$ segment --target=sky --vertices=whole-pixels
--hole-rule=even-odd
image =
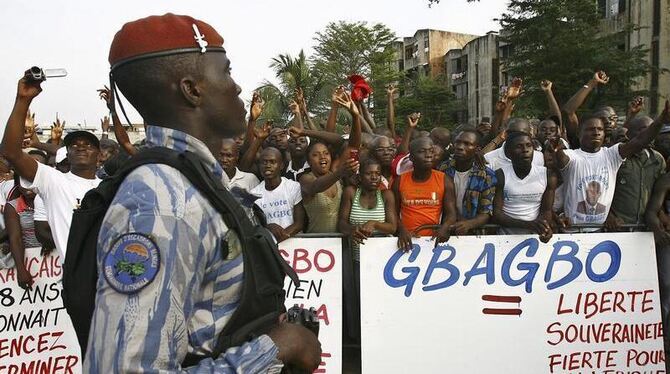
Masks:
[[[107,112],[105,105],[97,96],[96,90],[108,81],[109,66],[107,59],[109,48],[114,35],[124,23],[151,15],[168,13],[186,14],[210,23],[223,37],[225,47],[232,65],[232,76],[242,88],[242,97],[247,101],[254,89],[265,79],[273,80],[274,75],[269,65],[272,58],[281,53],[296,55],[303,48],[308,55],[312,52],[314,35],[329,23],[341,20],[385,24],[400,37],[412,36],[418,29],[431,28],[464,33],[481,35],[500,28],[495,20],[506,8],[507,0],[482,0],[472,3],[462,0],[444,0],[429,8],[426,0],[340,0],[336,1],[314,0],[243,0],[193,1],[123,0],[108,1],[72,0],[55,1],[51,0],[2,0],[0,7],[4,16],[0,26],[0,39],[3,51],[0,61],[0,117],[5,124],[13,105],[17,81],[26,69],[35,65],[44,68],[64,68],[69,72],[67,78],[54,78],[42,84],[43,92],[33,101],[32,109],[36,114],[36,122],[43,128],[48,128],[58,115],[68,126],[79,124],[88,127],[98,127],[101,119]],[[142,122],[137,113],[131,110],[131,121]],[[4,133],[4,126],[0,126],[0,133]]]

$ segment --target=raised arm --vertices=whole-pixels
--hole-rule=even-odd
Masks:
[[[303,174],[300,178],[300,182],[303,200],[303,201],[308,202],[317,194],[325,191],[337,182],[355,173],[359,165],[358,161],[349,158],[340,168],[333,172],[319,177],[316,177],[311,174]]]
[[[549,115],[558,118],[559,123],[556,123],[564,137],[565,133],[562,122],[562,116],[560,108],[556,100],[552,90],[553,84],[550,80],[541,80],[541,88],[545,95],[547,99],[548,107],[548,111]]]
[[[256,122],[262,113],[265,102],[264,101],[258,92],[254,92],[252,96],[252,101],[250,106],[249,117],[245,139],[241,149],[246,149],[251,143],[254,139],[254,130],[256,127]]]
[[[110,112],[113,126],[113,130],[116,140],[125,151],[127,153],[132,156],[138,153],[138,149],[131,143],[127,132],[125,128],[122,124],[115,110],[113,93],[106,85],[104,88],[97,90],[99,96],[106,104]]]
[[[386,120],[387,126],[391,133],[394,142],[396,137],[395,124],[395,116],[394,99],[394,95],[397,89],[397,87],[391,84],[387,88],[387,97],[388,101],[387,118]]]
[[[24,128],[29,107],[33,100],[42,90],[40,86],[42,82],[29,81],[25,76],[19,80],[17,90],[14,106],[8,120],[3,139],[1,149],[2,155],[11,163],[21,176],[32,182],[37,171],[37,161],[25,153],[22,148],[24,136]]]
[[[296,127],[289,127],[289,135],[293,137],[306,136],[311,138],[318,139],[337,148],[341,146],[344,143],[344,139],[337,133],[320,130],[300,129]]]
[[[253,139],[245,152],[242,156],[239,161],[239,166],[240,170],[247,171],[251,171],[254,163],[256,160],[257,153],[260,148],[265,140],[269,135],[272,128],[272,123],[267,121],[264,125],[259,128],[254,128],[253,131],[254,134],[252,138]]]
[[[627,127],[630,123],[644,107],[644,99],[640,96],[636,96],[632,101],[628,103],[627,113],[626,116],[626,120],[623,125],[623,127]]]
[[[301,114],[305,117],[305,122],[307,123],[307,127],[312,130],[320,130],[314,123],[309,113],[304,96],[304,91],[299,87],[296,91],[296,100],[299,105]]]
[[[357,103],[357,106],[361,115],[361,119],[362,129],[366,132],[372,134],[374,133],[373,130],[376,126],[375,122],[367,109],[367,107],[364,102],[361,101]]]
[[[421,113],[411,113],[407,118],[408,125],[405,130],[400,144],[398,148],[398,154],[404,154],[409,153],[409,146],[411,139],[412,134],[415,129],[418,125],[418,123],[421,117]]]
[[[664,108],[662,112],[650,126],[641,132],[627,143],[621,143],[619,146],[619,153],[622,158],[626,158],[640,151],[646,147],[656,138],[664,124],[670,123],[670,101],[666,100]]]
[[[337,103],[348,110],[352,118],[352,126],[347,145],[347,148],[340,157],[341,162],[350,158],[349,154],[351,150],[360,150],[361,144],[361,115],[356,104],[345,90],[336,98]]]
[[[337,97],[342,93],[345,92],[344,86],[338,86],[334,91],[331,96],[331,107],[327,121],[325,131],[330,132],[335,132],[336,128],[337,117],[337,113],[339,108],[339,105],[337,101]]]
[[[297,101],[293,101],[289,104],[289,108],[292,113],[293,113],[294,117],[289,125],[300,129],[304,129],[301,113],[299,106],[296,102]]]
[[[597,87],[600,84],[608,84],[609,78],[604,71],[599,71],[594,74],[593,78],[581,87],[563,106],[563,110],[566,114],[565,128],[566,128],[569,139],[575,138],[577,134],[577,130],[579,122],[576,112],[579,109],[593,89]]]

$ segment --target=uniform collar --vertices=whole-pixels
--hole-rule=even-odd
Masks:
[[[223,170],[206,145],[198,139],[181,131],[164,127],[150,125],[146,125],[146,147],[164,147],[181,152],[189,151],[199,156],[215,175],[219,177],[223,177]]]

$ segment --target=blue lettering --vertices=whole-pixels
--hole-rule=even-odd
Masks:
[[[578,245],[573,241],[559,241],[554,244],[554,248],[548,263],[544,279],[547,284],[547,289],[550,290],[563,286],[577,278],[582,270],[583,266],[580,260],[575,257],[579,249]],[[569,262],[572,266],[569,273],[562,278],[552,283],[549,283],[552,278],[552,273],[554,265],[559,261]],[[558,254],[563,247],[570,247],[570,252],[566,254]]]
[[[470,270],[465,273],[465,279],[462,285],[466,286],[469,282],[472,277],[478,275],[482,274],[486,274],[486,280],[487,284],[492,284],[495,280],[495,271],[494,267],[495,261],[495,246],[491,243],[486,243],[483,251]],[[485,261],[485,265],[482,267],[477,267],[484,261]]]
[[[447,244],[439,245],[433,249],[433,255],[430,262],[422,282],[424,286],[423,291],[431,291],[449,287],[457,282],[460,275],[458,268],[449,262],[455,257],[456,253],[455,248]],[[448,270],[450,274],[448,279],[440,283],[428,286],[427,285],[435,268],[439,268]],[[438,261],[443,251],[450,251],[450,255],[445,259],[441,261]]]
[[[512,279],[510,273],[510,269],[513,261],[523,248],[528,248],[526,252],[528,257],[532,257],[536,254],[538,247],[538,240],[535,238],[529,238],[520,243],[511,250],[503,261],[501,275],[504,282],[505,283],[510,286],[517,286],[526,283],[525,288],[527,293],[532,293],[532,283],[539,267],[538,263],[519,263],[516,268],[520,271],[526,271],[525,275],[518,279]]]
[[[589,279],[595,282],[604,282],[609,280],[617,274],[620,267],[621,259],[621,252],[619,246],[614,242],[609,240],[600,243],[593,248],[588,254],[586,262],[586,273]],[[596,256],[601,253],[605,253],[609,254],[610,260],[610,265],[606,271],[602,274],[596,274],[593,270],[592,263]]]
[[[404,293],[406,297],[411,296],[413,286],[420,272],[420,268],[416,267],[403,267],[401,272],[408,274],[407,278],[401,279],[394,278],[393,271],[398,261],[405,254],[403,251],[397,250],[391,257],[384,268],[384,282],[391,287],[397,288],[405,286],[406,287]],[[414,262],[418,256],[421,250],[420,246],[416,244],[413,244],[411,252],[408,259],[410,263]]]

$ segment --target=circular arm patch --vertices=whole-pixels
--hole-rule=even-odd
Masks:
[[[152,239],[145,235],[140,233],[128,233],[119,237],[113,244],[111,248],[106,255],[103,262],[103,271],[105,278],[111,287],[118,292],[126,294],[136,293],[149,284],[155,279],[160,267],[160,255],[158,247]]]

